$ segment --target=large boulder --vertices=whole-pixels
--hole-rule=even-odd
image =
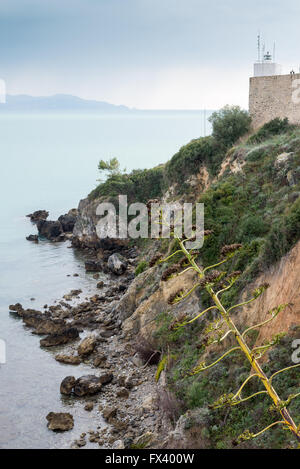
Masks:
[[[77,365],[81,363],[81,359],[79,356],[75,355],[58,354],[55,356],[55,360],[62,363],[73,365]]]
[[[48,422],[47,426],[50,430],[57,431],[66,431],[71,430],[74,426],[74,421],[73,416],[69,413],[58,413],[50,412],[47,416],[46,418]]]
[[[99,272],[103,270],[103,266],[101,261],[96,261],[90,260],[85,262],[85,268],[86,272]]]
[[[66,232],[73,232],[73,231],[76,221],[77,216],[69,212],[68,214],[62,215],[58,218],[58,221],[61,223],[63,231]]]
[[[83,356],[87,356],[91,354],[94,350],[96,346],[97,342],[96,338],[93,336],[88,336],[90,337],[86,337],[80,344],[78,348],[78,355]]]
[[[37,223],[37,227],[40,235],[50,240],[56,240],[60,238],[63,233],[63,231],[62,224],[58,221],[53,221],[39,220]]]
[[[75,385],[76,380],[74,376],[66,376],[68,377],[64,378],[62,382],[61,381],[60,390],[61,394],[67,395],[71,395],[73,388]]]
[[[116,253],[111,255],[108,259],[107,265],[109,270],[113,273],[117,275],[122,275],[126,270],[128,265],[126,259],[118,253]]]
[[[67,343],[79,337],[79,332],[77,328],[73,327],[68,327],[70,328],[65,328],[61,333],[57,334],[52,334],[43,339],[40,340],[40,345],[44,347],[48,347],[66,344]]]
[[[76,380],[76,382],[74,388],[74,392],[76,396],[81,397],[91,395],[93,395],[101,391],[102,384],[100,380],[97,376],[93,375],[85,375]]]

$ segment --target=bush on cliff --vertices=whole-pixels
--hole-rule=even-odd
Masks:
[[[108,197],[115,197],[120,194],[128,196],[128,203],[135,202],[139,202],[144,203],[153,198],[161,197],[163,190],[163,166],[159,166],[151,169],[135,170],[128,174],[111,174],[105,182],[100,185],[90,193],[89,198],[92,199],[103,196]]]
[[[212,134],[217,143],[227,148],[231,147],[237,140],[248,132],[249,132],[251,124],[251,118],[248,112],[242,109],[238,106],[225,106],[220,110],[215,112],[210,116],[209,120],[212,124],[213,130]]]
[[[261,142],[275,135],[283,134],[284,133],[295,128],[294,126],[290,125],[287,118],[282,119],[278,118],[275,118],[262,126],[257,132],[248,139],[248,143],[252,144]]]

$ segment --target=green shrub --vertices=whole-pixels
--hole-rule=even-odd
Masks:
[[[135,275],[137,276],[145,271],[148,267],[148,263],[145,261],[141,261],[138,265],[136,269],[135,270]]]
[[[284,133],[291,128],[291,130],[295,127],[290,125],[287,118],[282,119],[278,118],[275,118],[262,126],[257,132],[248,139],[249,144],[259,143],[275,135],[278,135]]]
[[[251,124],[251,118],[248,112],[242,109],[238,106],[226,106],[220,110],[213,113],[209,119],[212,124],[213,130],[212,134],[216,141],[220,144],[227,148],[231,147],[239,138],[249,132]]]

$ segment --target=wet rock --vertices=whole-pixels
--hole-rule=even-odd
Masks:
[[[86,261],[85,264],[85,268],[86,272],[99,272],[103,270],[102,267],[102,262],[98,261]]]
[[[85,405],[84,409],[87,411],[92,411],[94,407],[94,404],[91,402],[89,402]]]
[[[19,303],[14,304],[16,305],[9,305],[9,308],[10,312],[14,312],[18,313],[19,316],[22,316],[24,310],[22,305]]]
[[[97,288],[99,289],[103,288],[104,284],[104,283],[105,282],[101,281],[97,283]]]
[[[37,243],[38,243],[39,239],[38,241],[38,235],[32,235],[32,234],[28,236],[27,235],[26,240],[31,241]]]
[[[58,221],[47,221],[42,219],[37,222],[37,227],[40,235],[50,240],[59,240],[61,235],[63,234],[63,229],[61,223]]]
[[[49,212],[45,210],[38,210],[25,216],[29,217],[32,222],[37,222],[40,220],[45,220],[48,218],[49,214]]]
[[[72,214],[69,212],[68,214],[62,215],[58,218],[58,221],[61,223],[63,231],[66,232],[73,232],[74,226],[75,225],[77,216]]]
[[[80,439],[75,441],[75,443],[77,446],[78,447],[84,447],[86,444],[86,440],[83,438]]]
[[[66,328],[62,333],[58,334],[54,334],[50,335],[45,338],[40,340],[40,345],[44,347],[48,347],[65,344],[79,337],[79,333],[78,329],[74,327],[69,327],[71,328]]]
[[[100,333],[101,337],[105,338],[109,338],[115,335],[116,333],[116,331],[114,330],[104,330],[100,331]]]
[[[81,359],[79,356],[73,355],[69,355],[59,354],[55,356],[55,360],[62,363],[74,365],[77,365],[81,363]]]
[[[99,380],[102,385],[105,385],[110,383],[113,379],[113,374],[110,372],[106,372],[108,373],[105,373],[101,375],[100,374]]]
[[[93,336],[88,336],[90,337],[86,337],[80,344],[78,348],[78,355],[83,356],[87,356],[91,354],[94,350],[96,346],[97,342],[95,337]]]
[[[60,393],[66,395],[71,395],[73,388],[75,384],[76,380],[74,376],[68,376],[62,380],[60,387]]]
[[[66,431],[71,430],[74,426],[74,421],[73,416],[69,413],[57,413],[51,412],[46,416],[47,422],[48,420],[48,425],[47,425],[50,430],[57,431]]]
[[[124,387],[120,388],[117,392],[117,397],[122,398],[126,398],[126,400],[129,396],[129,391]]]
[[[66,326],[66,322],[61,319],[54,319],[44,318],[41,314],[41,317],[35,315],[23,317],[23,321],[27,326],[36,328],[35,333],[39,335],[50,334],[59,334],[63,332]]]
[[[126,259],[118,253],[116,253],[111,255],[108,259],[107,265],[109,270],[117,275],[122,275],[126,270],[128,265]]]
[[[74,289],[70,291],[71,292],[63,296],[64,299],[68,301],[69,301],[73,298],[80,295],[82,292],[82,290],[80,289]]]
[[[76,382],[74,388],[74,392],[76,396],[80,397],[88,395],[92,395],[97,393],[101,391],[102,384],[100,380],[97,376],[93,375],[85,375],[76,380]]]

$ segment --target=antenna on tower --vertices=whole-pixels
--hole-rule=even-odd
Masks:
[[[258,62],[262,61],[261,60],[261,39],[260,30],[258,33],[257,39],[258,55]]]

